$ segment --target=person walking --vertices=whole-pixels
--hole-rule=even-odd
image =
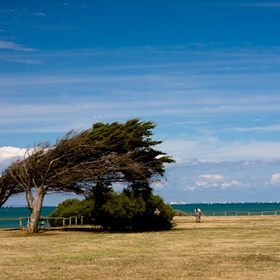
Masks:
[[[195,208],[194,214],[196,219],[196,222],[199,223],[201,222],[201,210],[199,208]]]

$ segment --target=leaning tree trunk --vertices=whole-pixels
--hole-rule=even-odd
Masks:
[[[41,188],[36,188],[36,198],[31,211],[32,211],[31,214],[27,231],[29,233],[36,233],[39,231],[39,227],[40,215],[42,207],[45,194],[43,190],[43,187],[39,187]]]

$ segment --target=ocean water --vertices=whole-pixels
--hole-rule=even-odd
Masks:
[[[6,220],[4,219],[19,218],[27,218],[23,220],[23,224],[26,224],[27,219],[30,215],[30,210],[26,207],[3,207],[5,208],[0,208],[0,228],[19,228],[20,224],[19,220]],[[41,212],[41,216],[46,217],[47,217],[57,208],[55,207],[43,207]],[[46,226],[48,225],[47,223]]]
[[[280,203],[211,203],[207,204],[203,203],[201,204],[172,204],[171,207],[175,210],[180,210],[192,215],[196,207],[200,208],[204,216],[223,216],[225,215],[230,216],[234,216],[238,215],[243,216],[248,215],[280,215]],[[26,220],[22,222],[25,224],[27,219],[30,215],[30,210],[26,207],[5,207],[0,209],[0,228],[19,228],[19,220],[6,220],[4,219],[17,218],[26,218]],[[41,216],[48,217],[57,207],[43,207],[41,212]],[[48,224],[45,225],[48,226]]]
[[[186,204],[171,204],[172,208],[176,210],[180,210],[187,213],[191,215],[196,207],[200,208],[204,216],[221,216],[228,215],[226,216],[247,215],[273,215],[275,214],[280,215],[280,203],[274,203],[218,203]]]

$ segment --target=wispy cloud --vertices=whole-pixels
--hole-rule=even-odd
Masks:
[[[205,179],[209,181],[218,181],[223,179],[223,175],[219,174],[202,174],[204,175],[200,175],[199,177]]]
[[[3,57],[2,59],[9,62],[19,63],[28,64],[37,65],[43,63],[40,60],[34,59],[21,58]]]
[[[222,160],[218,161],[210,160],[203,160],[186,158],[178,161],[175,164],[167,165],[166,170],[166,176],[168,180],[158,192],[161,196],[168,192],[170,201],[187,201],[196,202],[203,201],[207,202],[216,201],[258,201],[273,200],[278,191],[280,183],[280,173],[276,172],[279,170],[279,159],[273,160]],[[260,191],[264,193],[266,197],[258,197]]]
[[[22,15],[26,13],[26,10],[14,9],[2,9],[1,11],[0,9],[0,14],[5,15],[11,17],[15,19],[17,19],[22,16]]]
[[[75,84],[96,83],[117,82],[121,82],[136,81],[139,76],[124,75],[122,76],[106,75],[108,76],[90,75],[86,75],[82,76],[74,75],[65,76],[61,75],[56,75],[50,76],[52,75],[37,76],[32,75],[24,77],[20,76],[16,78],[17,77],[8,77],[0,80],[0,83],[18,85],[33,85],[56,84]]]
[[[272,2],[267,3],[263,2],[257,2],[255,3],[241,3],[240,6],[247,7],[261,7],[276,8],[280,8],[280,3]]]
[[[237,131],[235,132],[240,132],[261,131],[279,131],[280,129],[280,124],[276,124],[276,125],[263,126],[249,127],[233,127],[226,129],[228,130]]]
[[[239,181],[231,179],[229,180],[225,178],[222,174],[204,174],[199,176],[197,181],[195,183],[195,188],[199,187],[208,188],[217,188],[226,189],[230,187],[236,186],[240,186],[242,184]]]
[[[46,14],[41,12],[39,13],[34,14],[37,16],[43,17],[47,15]]]
[[[78,100],[82,98],[69,98],[67,103],[62,96],[62,100],[57,98],[55,102],[50,100],[45,100],[45,104],[24,104],[23,102],[19,102],[19,104],[11,103],[0,104],[0,125],[2,133],[32,133],[37,132],[44,133],[48,132],[59,133],[64,133],[70,129],[74,129],[78,130],[83,129],[88,129],[93,123],[101,120],[108,121],[127,118],[127,112],[123,113],[123,109],[116,110],[117,105],[118,106],[126,107],[124,104],[117,104],[113,102],[99,102],[88,99]],[[29,124],[25,126],[18,126],[19,118],[22,123]]]
[[[275,173],[277,174],[273,174],[270,180],[270,182],[272,185],[279,184],[280,182],[280,173]]]
[[[162,149],[170,154],[176,158],[194,158],[216,160],[226,160],[230,158],[235,160],[240,159],[246,159],[250,160],[255,159],[275,159],[280,157],[278,152],[276,152],[280,150],[280,143],[271,141],[259,141],[255,140],[245,141],[234,140],[228,141],[223,141],[218,139],[214,137],[206,137],[200,136],[199,138],[190,140],[184,139],[166,139],[161,145]]]
[[[4,49],[15,50],[28,52],[33,51],[35,51],[35,49],[33,48],[24,47],[24,46],[17,44],[13,42],[7,41],[0,41],[0,49]]]

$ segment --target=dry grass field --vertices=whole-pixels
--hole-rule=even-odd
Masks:
[[[48,230],[35,235],[27,235],[24,230],[0,230],[0,280],[21,279],[63,279],[68,280],[77,279],[107,279],[111,280],[166,279],[234,279],[267,280],[280,279],[280,216],[256,216],[254,217],[203,217],[202,224],[196,224],[193,217],[175,217],[177,227],[171,231],[140,233],[112,233]]]

